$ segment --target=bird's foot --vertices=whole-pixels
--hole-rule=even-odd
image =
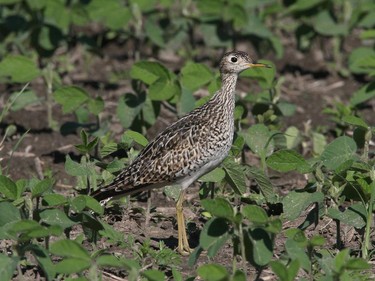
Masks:
[[[180,245],[178,248],[178,252],[183,256],[187,256],[191,254],[194,250],[195,249],[190,248],[188,244],[187,246],[185,245]]]

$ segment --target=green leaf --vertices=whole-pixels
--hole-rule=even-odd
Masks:
[[[281,112],[282,116],[290,117],[294,115],[297,109],[297,106],[294,104],[284,101],[278,101],[277,107],[276,111],[278,108]],[[297,141],[300,137],[300,133],[298,129],[296,127],[292,126],[290,127],[289,127],[285,133],[285,135],[288,139],[288,134],[293,140]]]
[[[290,281],[291,281],[295,280],[298,273],[300,267],[300,263],[299,260],[293,260],[289,263],[288,270],[288,276]]]
[[[200,12],[204,15],[206,16],[208,15],[212,16],[214,15],[218,16],[215,18],[220,18],[220,17],[222,14],[222,10],[224,5],[223,2],[219,1],[203,0],[197,2],[197,7]]]
[[[277,171],[282,172],[286,172],[294,170],[300,171],[298,172],[302,173],[306,173],[310,172],[312,168],[310,166],[306,160],[299,154],[295,151],[286,149],[284,150],[280,150],[275,152],[266,160],[267,166]]]
[[[99,141],[99,138],[98,137],[94,137],[87,145],[87,151],[89,152],[96,147]]]
[[[237,271],[234,273],[232,278],[231,281],[244,281],[248,280],[246,278],[246,274],[243,272],[239,270],[235,270]]]
[[[341,272],[344,268],[346,263],[350,256],[349,257],[349,253],[350,249],[348,248],[341,250],[336,256],[334,260],[335,271],[337,272]]]
[[[269,218],[267,214],[264,209],[258,206],[254,205],[245,205],[242,210],[242,214],[250,221],[256,223],[264,224],[268,222]]]
[[[32,220],[20,220],[16,222],[8,225],[6,232],[12,236],[17,236],[17,241],[24,242],[29,240],[33,238],[41,238],[49,236],[57,236],[62,234],[62,230],[59,226],[53,227],[46,227],[41,225],[37,222]]]
[[[12,180],[5,176],[1,175],[0,176],[0,193],[2,193],[7,199],[16,200],[17,198],[17,187],[15,183]]]
[[[79,273],[90,267],[91,263],[90,260],[78,258],[66,258],[56,264],[55,267],[56,272],[64,274],[68,274]]]
[[[273,272],[276,274],[280,281],[291,281],[291,279],[289,279],[287,268],[284,264],[278,261],[271,261],[270,264]]]
[[[286,143],[286,147],[289,149],[293,149],[294,148],[298,145],[300,144],[302,139],[301,134],[297,127],[293,126],[290,127],[289,126],[285,132]]]
[[[367,101],[375,97],[375,81],[374,81],[372,82],[371,82],[362,87],[353,94],[351,99],[350,100],[350,104],[353,106],[357,106],[362,103]]]
[[[73,240],[66,239],[62,239],[55,242],[50,246],[50,251],[52,254],[64,257],[71,258],[82,259],[80,260],[91,261],[90,256],[86,249],[81,246],[80,244]]]
[[[91,113],[95,115],[99,115],[104,109],[104,102],[102,98],[100,97],[98,97],[94,99],[89,99],[88,104],[88,109]]]
[[[229,202],[225,199],[221,198],[217,198],[213,199],[205,199],[201,201],[202,206],[209,212],[214,216],[227,219],[231,221],[234,219],[234,212],[232,207]]]
[[[7,80],[3,78],[10,78],[10,82],[19,83],[29,82],[34,79],[40,75],[40,71],[37,67],[34,61],[26,57],[17,55],[9,55],[3,59],[0,63],[0,81]]]
[[[315,155],[321,155],[325,148],[327,143],[326,139],[324,135],[316,132],[313,132],[312,137],[313,147],[313,151]]]
[[[145,84],[150,85],[157,81],[159,78],[163,78],[168,80],[170,79],[170,75],[168,70],[161,64],[157,62],[140,61],[140,62],[135,63],[132,67],[130,73],[131,78],[133,79],[137,79],[143,81]]]
[[[118,150],[118,144],[114,142],[109,142],[111,143],[106,143],[100,150],[100,154],[101,158],[103,158]],[[122,163],[117,160],[115,160],[108,165],[112,165],[111,164],[114,166],[110,166],[110,168],[107,166],[106,170],[110,171],[108,172],[113,172],[111,169],[117,169],[113,171],[115,172],[119,170],[123,167],[123,163]],[[120,166],[118,165],[119,163],[120,165]],[[118,169],[115,168],[119,167],[118,168]]]
[[[308,10],[316,6],[325,0],[300,0],[293,3],[293,4],[288,7],[286,12],[290,13],[295,12],[299,12]]]
[[[98,201],[91,197],[87,195],[80,195],[76,197],[71,201],[71,208],[76,212],[81,212],[86,208],[88,208],[95,212],[99,214],[102,214],[104,211],[103,207],[102,207]]]
[[[358,203],[354,204],[348,208],[343,212],[342,212],[335,208],[329,208],[327,214],[328,212],[328,216],[332,218],[340,221],[345,224],[352,226],[359,229],[363,228],[366,224],[366,211],[362,204],[363,203]]]
[[[124,3],[118,1],[98,0],[91,0],[84,9],[81,13],[84,11],[89,13],[89,16],[92,21],[101,23],[108,28],[114,32],[117,32],[114,30],[125,28],[128,23],[132,18],[132,14],[130,9],[124,5]]]
[[[182,85],[191,91],[195,91],[201,87],[207,84],[214,78],[213,74],[209,68],[206,65],[198,63],[189,62],[182,68],[181,73],[181,81]]]
[[[183,86],[181,86],[181,91],[180,104],[179,113],[180,115],[184,115],[191,111],[195,108],[195,103],[196,101],[193,95],[193,92],[185,87]]]
[[[165,48],[165,42],[163,36],[163,29],[155,20],[150,18],[151,17],[146,17],[145,20],[145,24],[144,22],[146,36],[151,40],[153,44],[162,48]]]
[[[310,237],[309,243],[313,246],[323,246],[325,244],[326,240],[323,236],[317,235],[316,235],[311,238]]]
[[[292,239],[288,239],[285,243],[285,248],[290,258],[294,260],[298,260],[302,268],[306,270],[308,272],[310,272],[311,268],[311,262],[305,251],[304,247],[303,247],[297,242]]]
[[[28,232],[34,229],[38,229],[42,227],[39,223],[33,220],[29,220],[23,219],[14,223],[9,230],[9,232],[19,234],[19,233]]]
[[[177,270],[177,269],[173,267],[172,269],[172,273],[173,279],[175,281],[183,281],[182,273]]]
[[[110,225],[102,221],[100,221],[101,225],[103,226],[103,230],[100,230],[98,231],[100,235],[104,237],[109,239],[111,243],[119,243],[123,241],[124,241],[124,234],[121,232],[117,231]]]
[[[13,93],[10,98],[10,102],[12,103],[11,108],[12,111],[16,111],[25,108],[27,105],[39,103],[41,99],[36,95],[34,91],[30,90],[31,91],[24,91],[20,94],[17,92]]]
[[[79,87],[75,86],[67,86],[57,89],[53,94],[53,96],[56,102],[61,105],[63,109],[63,113],[70,113],[74,111],[87,101],[89,100],[89,96],[88,95],[84,90]]]
[[[120,120],[121,124],[124,128],[129,128],[144,106],[146,101],[146,96],[144,93],[140,93],[137,95],[130,93],[126,93],[126,94],[122,96],[119,98],[116,112],[117,116]]]
[[[288,220],[294,220],[300,216],[301,212],[307,208],[311,204],[317,202],[318,204],[322,204],[324,199],[323,193],[319,192],[314,192],[312,193],[304,191],[290,191],[283,199],[283,204],[285,219]]]
[[[22,1],[23,0],[0,0],[0,4],[5,5],[18,3]]]
[[[350,55],[348,61],[350,71],[356,74],[365,74],[369,73],[371,69],[375,67],[373,64],[372,68],[368,65],[368,61],[374,60],[375,55],[375,51],[373,48],[365,47],[361,47],[354,49],[354,50]]]
[[[6,281],[9,280],[13,280],[12,277],[16,269],[18,262],[18,257],[9,257],[1,253],[0,254],[0,280]]]
[[[165,274],[162,272],[157,270],[151,269],[150,270],[146,270],[142,272],[142,276],[143,276],[149,281],[164,281],[165,279]]]
[[[228,5],[228,9],[227,13],[228,19],[229,20],[233,21],[233,25],[235,30],[241,29],[247,22],[248,16],[248,14],[244,7],[241,5],[235,4],[233,3],[232,5]]]
[[[265,156],[271,154],[274,148],[274,142],[272,138],[271,139],[272,135],[268,128],[263,124],[257,124],[252,126],[245,132],[247,133],[241,133],[244,138],[246,143],[254,153],[260,156],[264,155]]]
[[[253,179],[255,180],[259,187],[262,194],[268,202],[272,203],[273,202],[277,199],[275,195],[274,188],[268,176],[266,176],[264,172],[260,169],[256,167],[253,167],[247,166],[246,169]]]
[[[337,168],[347,160],[353,159],[357,148],[355,141],[351,138],[346,136],[342,136],[337,138],[329,144],[327,146],[321,155],[321,160],[326,167],[331,170],[335,170]]]
[[[200,26],[200,31],[202,32],[203,36],[202,36],[206,46],[211,47],[230,47],[232,43],[229,37],[227,37],[219,36],[218,28],[219,28],[217,24],[213,23],[201,23]],[[214,3],[221,3],[217,1],[209,1],[210,3],[209,7],[212,8],[213,5],[214,7]],[[202,0],[197,2],[199,3],[203,1]]]
[[[231,159],[227,158],[228,159],[223,162],[223,166],[226,173],[226,179],[227,181],[231,186],[237,194],[241,195],[245,193],[247,189],[246,182],[244,167],[239,164],[235,162]]]
[[[69,28],[72,19],[72,14],[76,16],[73,16],[74,20],[78,13],[74,13],[74,9],[68,9],[65,5],[65,3],[58,1],[45,1],[44,5],[45,9],[44,11],[43,9],[45,19],[57,26],[66,34],[68,33]],[[28,1],[28,4],[35,5],[42,4],[41,1]],[[43,8],[41,7],[35,8],[38,10],[42,10]]]
[[[199,178],[199,181],[206,182],[212,182],[217,183],[222,181],[225,177],[225,173],[224,169],[220,168],[215,168],[215,169]]]
[[[229,228],[226,220],[222,218],[211,218],[204,226],[200,234],[200,237],[199,242],[201,247],[205,250],[209,250],[210,248],[214,248],[216,252],[223,244],[223,241],[225,241],[230,238],[229,237]]]
[[[199,257],[204,250],[203,249],[200,245],[196,247],[190,255],[188,261],[188,263],[189,267],[193,267],[196,263]]]
[[[177,82],[175,81],[169,80],[166,78],[162,77],[155,82],[150,85],[149,90],[149,97],[151,100],[160,101],[168,100],[175,96],[180,94],[181,90]]]
[[[129,138],[133,140],[137,143],[143,146],[144,147],[148,144],[148,140],[141,134],[135,131],[130,130],[126,130],[128,131],[125,131],[124,136]]]
[[[54,183],[54,180],[51,178],[47,178],[49,179],[46,179],[39,181],[36,185],[32,187],[31,191],[32,195],[33,198],[37,197],[41,195],[48,190],[51,190]]]
[[[350,116],[344,116],[342,119],[342,121],[352,125],[360,127],[366,129],[368,129],[369,126],[368,125],[363,119],[352,115],[348,115]]]
[[[264,228],[267,232],[277,234],[281,232],[282,228],[282,221],[280,219],[276,218],[271,220],[270,220]]]
[[[107,254],[99,256],[96,260],[96,264],[99,266],[106,267],[108,267],[108,266],[121,268],[124,266],[122,262],[118,258],[113,255],[112,255]]]
[[[346,264],[346,269],[351,270],[366,270],[371,268],[371,265],[365,260],[361,258],[350,258]]]
[[[43,51],[40,51],[44,54],[52,54],[53,51],[57,48],[59,44],[64,38],[60,28],[58,28],[52,25],[40,25],[40,27],[35,29],[33,32],[33,36],[37,37],[39,48]]]
[[[4,201],[2,202],[0,202],[0,227],[1,227],[8,223],[20,220],[21,218],[21,216],[19,210],[12,204],[8,202]]]
[[[45,274],[48,280],[53,280],[55,277],[56,273],[55,269],[55,265],[52,262],[48,252],[46,249],[38,245],[34,244],[30,245],[30,250]]]
[[[153,103],[151,99],[148,96],[145,101],[145,103],[142,109],[143,118],[146,123],[152,125],[150,124],[154,124],[159,113],[160,107],[160,103]]]
[[[58,209],[46,209],[40,213],[41,222],[45,223],[49,225],[56,225],[60,226],[64,229],[68,228],[76,224],[78,224],[77,223],[68,218],[68,216],[62,211]]]
[[[347,35],[349,31],[349,27],[347,24],[343,23],[338,23],[334,22],[334,21],[328,10],[322,10],[316,17],[314,21],[313,28],[319,33],[323,35],[330,36]]]
[[[67,201],[66,197],[60,194],[46,194],[44,195],[43,196],[43,201],[49,206],[57,206],[65,204]]]
[[[249,230],[245,236],[245,246],[246,256],[249,261],[257,266],[263,266],[267,265],[270,261],[272,257],[273,253],[273,248],[272,241],[268,233],[264,229],[260,228],[254,228],[256,229]]]
[[[90,176],[92,173],[90,169],[86,164],[82,163],[83,164],[73,161],[70,157],[68,153],[66,156],[65,166],[65,170],[69,175],[74,176]]]
[[[104,213],[104,209],[103,207],[98,201],[91,197],[87,195],[83,195],[86,201],[86,207],[90,209],[96,213],[100,215],[102,215]]]
[[[300,247],[306,247],[308,244],[308,240],[304,232],[299,228],[290,228],[285,231],[285,235],[286,237],[291,239],[296,242],[297,242]]]
[[[41,238],[45,237],[58,236],[62,234],[63,230],[60,226],[51,226],[49,227],[39,226],[32,229],[31,229],[26,232],[25,231],[24,241],[28,240],[32,238]]]
[[[74,212],[78,213],[82,212],[82,211],[86,206],[86,201],[84,196],[80,195],[78,196],[73,198],[70,203],[71,208]]]
[[[224,266],[217,264],[206,264],[201,266],[197,269],[197,273],[203,280],[208,281],[221,281],[226,280],[229,278],[229,274]]]

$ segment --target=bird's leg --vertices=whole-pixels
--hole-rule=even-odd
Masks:
[[[144,229],[146,237],[149,238],[149,231],[146,231],[149,229],[149,225],[151,214],[151,208],[152,194],[150,190],[147,193],[147,205],[146,209],[145,220]]]
[[[193,251],[192,250],[189,245],[186,232],[185,221],[183,211],[183,204],[185,192],[184,190],[181,190],[176,206],[177,217],[178,235],[178,249],[179,253],[183,255],[187,255],[191,253]]]

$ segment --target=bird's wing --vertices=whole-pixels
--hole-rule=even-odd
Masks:
[[[97,200],[102,200],[110,197],[128,195],[140,191],[156,187],[164,186],[174,182],[180,178],[200,168],[207,161],[200,161],[200,152],[205,150],[205,147],[210,130],[208,121],[201,118],[182,118],[171,125],[146,146],[132,163],[121,172],[110,184],[99,189],[92,194]]]

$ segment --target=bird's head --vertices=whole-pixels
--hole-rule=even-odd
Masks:
[[[256,63],[251,59],[247,53],[240,51],[233,51],[225,54],[222,58],[220,64],[220,72],[230,74],[230,73],[237,74],[249,68],[262,67],[267,67],[269,68],[270,66],[260,63]]]

